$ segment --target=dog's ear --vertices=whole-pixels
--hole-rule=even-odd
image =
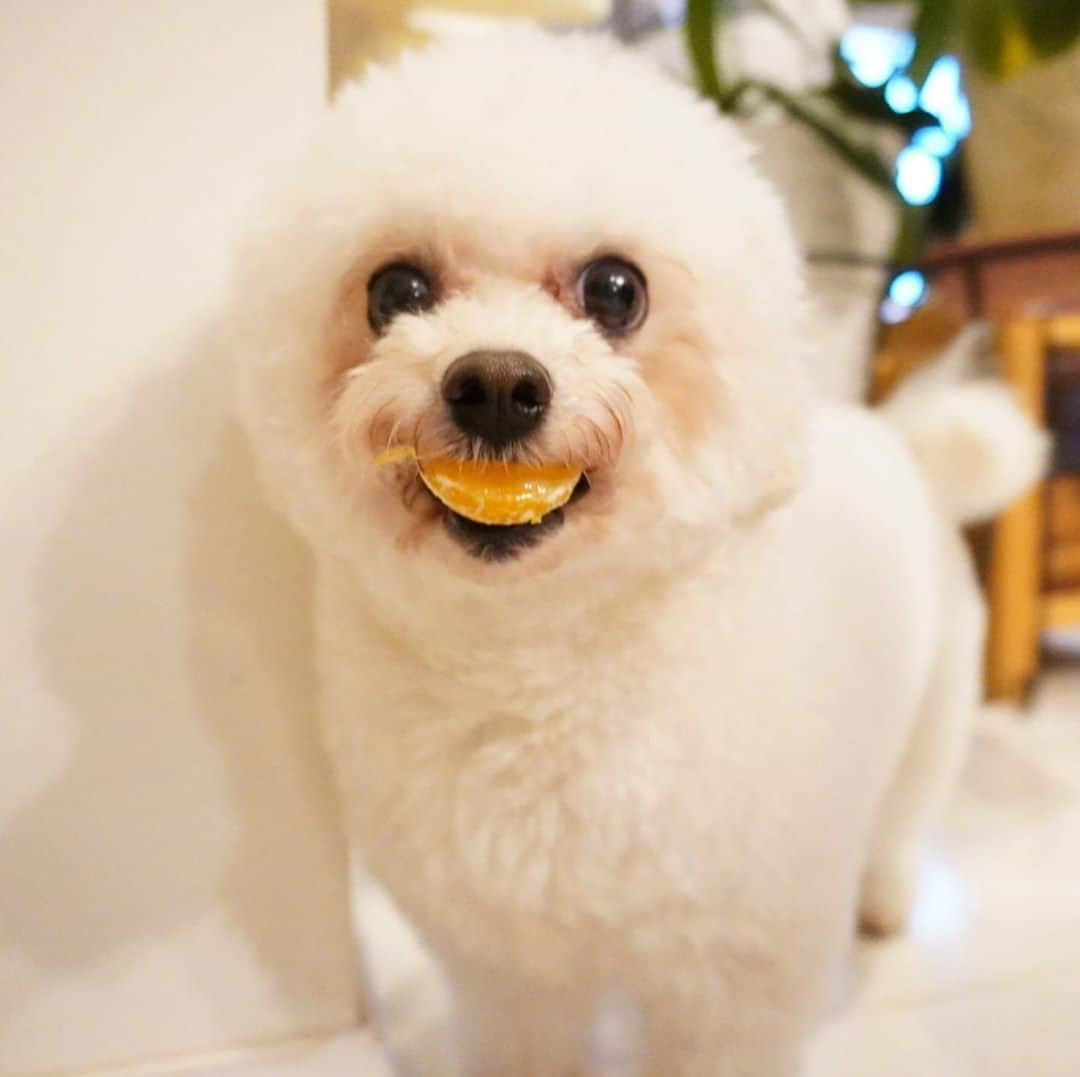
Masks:
[[[646,365],[645,376],[660,405],[679,458],[717,493],[724,518],[738,522],[755,519],[789,500],[803,484],[807,466],[810,395],[801,329],[805,315],[797,266],[787,266],[774,263],[773,294],[790,299],[783,309],[773,310],[748,288],[739,295],[724,286],[725,277],[718,271],[711,279],[722,282],[718,290],[705,287],[692,323],[669,337],[674,344],[658,348],[659,362]]]
[[[808,391],[803,364],[793,355],[775,356],[768,366],[752,361],[742,363],[738,378],[731,381],[730,424],[723,435],[730,440],[728,448],[731,505],[734,518],[740,521],[754,520],[787,502],[802,486],[806,476],[808,457]]]
[[[660,406],[678,456],[693,469],[701,468],[723,493],[724,515],[735,520],[755,518],[788,500],[802,485],[806,464],[808,390],[804,365],[797,351],[796,337],[775,322],[766,330],[748,334],[734,348],[728,337],[708,327],[700,332],[684,330],[672,344],[662,348],[661,362],[645,365],[645,378]],[[720,461],[721,474],[711,474]]]

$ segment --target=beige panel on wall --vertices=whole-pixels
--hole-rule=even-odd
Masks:
[[[244,442],[227,414],[228,372],[207,346],[231,244],[256,191],[295,148],[321,106],[326,82],[323,4],[315,0],[56,0],[0,6],[0,251],[0,1073],[86,1067],[283,1038],[349,1024],[356,1017],[342,842],[315,729],[308,564],[303,551],[257,492]]]
[[[613,0],[327,0],[329,15],[329,45],[330,87],[333,92],[344,82],[361,75],[366,63],[389,61],[404,49],[422,46],[436,34],[474,34],[486,32],[486,28],[508,19],[527,20],[564,28],[598,23],[612,14]]]

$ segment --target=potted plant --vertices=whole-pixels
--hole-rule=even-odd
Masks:
[[[840,43],[851,18],[845,0],[688,1],[684,30],[683,71],[724,112],[740,123],[757,149],[759,163],[785,197],[793,225],[808,263],[808,282],[816,314],[808,326],[815,384],[828,396],[846,400],[863,398],[877,327],[877,313],[895,253],[901,202],[893,182],[893,158],[915,130],[937,122],[917,106],[900,116],[887,103],[883,89],[861,85],[840,53]]]
[[[967,176],[974,206],[976,231],[985,238],[1018,233],[1080,227],[1080,4],[1073,0],[921,0],[913,22],[917,45],[911,68],[913,78],[923,78],[938,53],[952,48],[963,57],[974,122],[966,153]]]
[[[818,380],[832,395],[853,396],[861,394],[880,289],[892,272],[917,259],[926,240],[933,206],[904,204],[894,184],[896,154],[913,134],[933,134],[937,119],[918,106],[926,99],[927,77],[946,53],[954,50],[962,56],[977,118],[965,169],[981,234],[1076,224],[1080,209],[1080,5],[1074,0],[918,0],[908,5],[915,46],[902,73],[913,99],[898,113],[884,86],[866,86],[855,79],[839,48],[841,25],[826,46],[817,41],[817,57],[828,61],[814,79],[795,82],[778,64],[783,52],[772,49],[773,67],[732,46],[751,12],[791,35],[802,36],[824,7],[838,8],[837,0],[795,4],[788,0],[688,0],[685,27],[686,49],[698,87],[723,111],[743,121],[761,149],[761,162],[786,195],[810,265],[811,290],[823,309],[817,351],[827,358]],[[831,171],[833,199],[841,192],[858,227],[846,227],[827,210],[829,201],[820,178]],[[872,266],[876,258],[882,269],[858,275],[858,264]]]
[[[1080,222],[1080,6],[1075,0],[914,0],[909,5],[915,47],[905,73],[916,89],[921,89],[937,61],[949,50],[963,58],[977,122],[971,133],[969,170],[982,231],[1014,227],[1075,225]],[[726,77],[718,60],[729,19],[749,6],[794,27],[800,18],[784,0],[762,0],[748,5],[730,0],[687,0],[686,39],[698,85],[724,112],[744,114],[746,97],[768,100],[808,127],[865,179],[887,190],[892,179],[890,164],[854,125],[861,121],[892,123],[910,132],[928,121],[918,107],[900,115],[892,110],[884,94],[857,83],[836,50],[831,80],[794,94],[781,80],[757,77]],[[871,0],[862,7],[883,6]]]

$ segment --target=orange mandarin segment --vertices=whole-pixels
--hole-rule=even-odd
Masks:
[[[474,522],[497,525],[538,524],[544,516],[569,500],[581,475],[581,470],[561,465],[533,466],[495,461],[435,457],[418,462],[420,477],[433,495],[449,508]],[[417,459],[414,450],[406,446],[394,446],[376,455],[375,464],[381,466]]]
[[[531,466],[493,461],[461,460],[442,457],[423,461],[420,467],[421,478],[435,497],[458,514],[477,523],[499,525],[538,524],[544,516],[569,500],[581,475],[581,471],[558,465]]]

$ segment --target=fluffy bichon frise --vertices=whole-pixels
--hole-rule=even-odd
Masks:
[[[231,316],[245,416],[266,482],[314,552],[325,733],[351,840],[439,957],[455,989],[468,1073],[541,1077],[585,1072],[588,1029],[601,1003],[617,994],[638,1014],[642,1074],[789,1075],[847,949],[856,915],[881,931],[901,927],[911,898],[919,844],[954,772],[978,693],[982,615],[955,521],[994,510],[1035,476],[1042,445],[998,388],[918,387],[894,405],[891,419],[813,403],[803,384],[801,267],[778,198],[759,175],[734,124],[641,61],[597,40],[517,32],[410,55],[341,94],[308,158],[240,257]],[[444,459],[508,462],[529,494],[529,474],[571,476],[556,500],[538,479],[542,520],[497,522],[434,494],[425,466]]]

